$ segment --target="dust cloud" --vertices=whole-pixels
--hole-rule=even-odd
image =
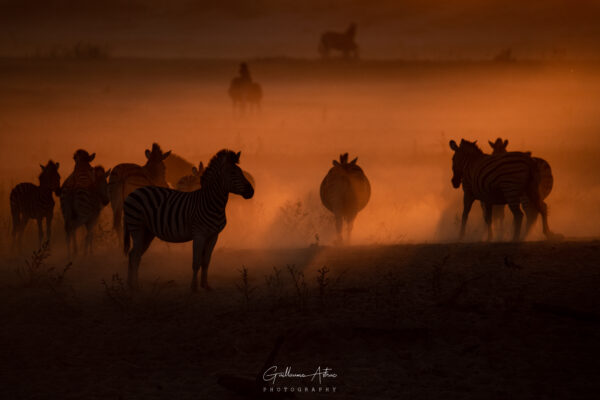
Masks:
[[[357,158],[372,185],[372,200],[356,219],[352,244],[453,241],[457,236],[463,190],[452,190],[450,139],[477,139],[485,152],[492,152],[486,141],[500,137],[509,139],[509,150],[526,150],[550,162],[556,183],[548,199],[551,229],[572,238],[597,237],[600,233],[600,190],[598,128],[600,121],[600,71],[594,63],[530,63],[361,61],[355,63],[270,59],[250,61],[253,78],[263,86],[264,98],[261,111],[235,117],[227,93],[228,81],[237,73],[237,61],[108,59],[99,61],[6,59],[0,61],[0,176],[2,229],[7,237],[10,229],[8,198],[11,187],[22,181],[38,182],[39,164],[51,159],[59,162],[63,180],[73,168],[72,152],[81,147],[98,154],[94,162],[108,168],[122,162],[144,163],[144,151],[155,142],[194,163],[205,162],[222,147],[242,151],[241,166],[256,178],[255,197],[248,201],[232,196],[228,208],[228,224],[217,246],[223,248],[293,247],[332,243],[335,237],[332,217],[320,203],[318,186],[333,162],[344,151]],[[480,207],[475,203],[468,226],[470,240],[480,240],[484,232]],[[108,205],[101,217],[102,230],[110,230],[111,209]],[[56,240],[62,239],[62,221],[58,215],[53,226]],[[529,239],[542,239],[541,227],[538,223]],[[506,228],[513,222],[507,213]],[[35,234],[32,222],[28,233]]]

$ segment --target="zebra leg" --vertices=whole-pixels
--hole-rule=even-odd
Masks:
[[[341,215],[335,215],[335,221],[337,236],[337,240],[338,244],[342,244],[343,242],[342,231],[343,223],[343,219]]]
[[[464,237],[469,213],[471,209],[473,203],[475,199],[474,200],[473,196],[465,192],[464,194],[463,203],[463,211],[461,225],[460,235],[459,239],[462,240]]]
[[[43,219],[41,218],[37,218],[38,230],[38,248],[41,248],[43,241]]]
[[[93,220],[88,222],[86,225],[86,237],[84,253],[85,255],[92,254],[93,252],[93,246],[92,248],[94,232],[93,231],[95,227],[97,219],[93,219]]]
[[[51,214],[46,217],[46,237],[48,242],[50,242],[51,238],[52,224],[53,215]]]
[[[20,226],[18,232],[18,244],[19,250],[23,250],[23,235],[29,220],[28,216],[23,215]]]
[[[533,204],[529,202],[524,202],[523,204],[523,208],[525,212],[527,219],[526,228],[525,233],[523,238],[525,239],[527,237],[536,221],[539,212]]]
[[[492,224],[492,220],[493,206],[491,203],[485,203],[483,207],[484,209],[484,219],[487,226],[488,234],[487,242],[491,242],[493,238]]]
[[[353,228],[353,226],[356,215],[354,215],[346,218],[347,238],[347,243],[350,244],[351,239],[351,235]]]
[[[17,235],[19,231],[21,223],[20,216],[20,212],[17,210],[11,210],[12,212],[12,245],[11,250],[14,251],[16,245]]]
[[[523,212],[521,211],[520,202],[517,200],[509,203],[509,207],[514,217],[514,226],[513,241],[517,241],[520,240],[520,234],[523,216]]]
[[[148,248],[155,236],[150,232],[146,230],[141,229],[130,232],[133,242],[133,246],[129,254],[128,279],[127,278],[129,289],[136,289],[138,286],[138,270],[142,255]]]
[[[191,292],[197,292],[198,285],[197,284],[197,275],[199,270],[202,265],[203,258],[203,254],[205,246],[206,238],[200,235],[193,238],[193,274],[191,286]]]
[[[207,273],[211,257],[218,238],[218,234],[214,234],[214,235],[208,238],[205,242],[202,258],[201,284],[201,287],[207,290],[212,290],[208,283],[207,278]]]

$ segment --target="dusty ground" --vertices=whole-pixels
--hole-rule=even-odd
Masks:
[[[594,398],[599,386],[597,379],[600,368],[600,304],[598,300],[600,247],[599,241],[584,242],[503,244],[436,244],[259,251],[218,250],[209,274],[215,291],[190,295],[188,287],[190,270],[190,248],[156,245],[144,259],[141,271],[143,289],[134,295],[122,290],[121,281],[126,275],[124,258],[107,252],[76,260],[59,283],[64,257],[58,253],[43,260],[41,268],[28,268],[22,256],[3,256],[0,307],[1,330],[0,373],[5,398],[238,398],[217,385],[218,373],[257,374],[280,334],[286,338],[274,364],[307,373],[319,366],[330,367],[337,376],[326,383],[337,387],[338,393],[319,397],[359,399],[374,398],[499,398]],[[326,285],[318,285],[318,268],[327,267]],[[303,275],[295,286],[287,265]],[[240,271],[247,267],[248,285],[244,286]],[[298,380],[281,378],[276,384],[282,386]],[[280,283],[276,283],[273,267],[280,269]],[[318,397],[306,393],[297,398]],[[46,274],[47,266],[57,267]]]

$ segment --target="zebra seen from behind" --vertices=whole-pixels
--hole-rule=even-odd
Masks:
[[[64,189],[79,188],[88,188],[92,186],[94,182],[94,173],[93,168],[90,163],[95,159],[95,153],[89,154],[86,150],[80,149],[74,153],[73,158],[75,162],[74,170],[64,181],[62,187]]]
[[[147,161],[143,167],[136,164],[130,163],[119,164],[113,168],[109,178],[109,191],[110,201],[113,212],[113,227],[117,232],[119,238],[121,237],[123,205],[126,197],[136,189],[145,186],[152,186],[169,187],[165,177],[166,169],[164,161],[170,155],[171,151],[164,153],[157,143],[153,143],[151,150],[146,150],[145,154]]]
[[[339,162],[333,159],[333,166],[328,172],[321,184],[320,189],[320,195],[323,205],[334,214],[336,229],[338,237],[338,242],[343,243],[342,231],[343,221],[346,221],[347,229],[347,238],[349,242],[354,222],[357,215],[367,204],[370,198],[371,190],[370,184],[362,169],[356,164],[357,157],[348,163],[348,153],[345,153],[340,156]]]
[[[105,171],[102,166],[97,166],[93,168],[93,181],[91,187],[85,188],[73,188],[67,189],[63,188],[60,197],[61,208],[65,225],[67,248],[70,257],[72,244],[74,254],[77,254],[77,246],[76,231],[78,227],[85,225],[87,231],[85,245],[85,254],[92,252],[93,232],[98,220],[101,210],[109,203],[108,184],[107,179],[111,171]]]
[[[449,144],[454,153],[452,160],[452,167],[453,171],[452,184],[454,188],[459,188],[462,184],[464,195],[463,201],[464,205],[460,233],[460,239],[464,237],[467,220],[472,205],[475,200],[480,200],[484,205],[485,213],[484,218],[488,228],[488,241],[493,237],[491,224],[492,220],[492,206],[496,204],[508,204],[514,218],[514,226],[513,241],[520,240],[523,214],[520,204],[523,198],[527,198],[529,206],[525,208],[527,215],[527,221],[526,236],[537,217],[538,213],[542,214],[543,230],[544,234],[550,239],[553,235],[548,227],[547,214],[547,207],[539,192],[540,177],[535,162],[528,153],[516,152],[509,152],[497,155],[488,155],[483,153],[475,143],[462,139],[459,146],[453,139]]]
[[[210,161],[201,179],[201,188],[193,192],[183,192],[171,189],[153,186],[142,187],[131,193],[125,201],[124,236],[124,250],[129,256],[128,284],[132,289],[138,286],[138,270],[141,258],[155,237],[168,242],[184,242],[193,241],[193,271],[191,287],[192,291],[197,291],[197,274],[201,267],[201,288],[210,289],[207,279],[207,272],[211,256],[219,234],[226,225],[225,209],[227,204],[229,193],[241,195],[245,200],[254,196],[254,189],[238,165],[241,153],[228,150],[220,150]],[[130,241],[133,241],[133,248],[129,251]]]
[[[51,228],[55,203],[52,195],[53,191],[57,196],[60,194],[60,176],[58,172],[59,164],[50,160],[45,166],[40,164],[42,171],[39,177],[39,186],[32,183],[21,183],[17,185],[11,190],[10,197],[10,203],[13,229],[12,227],[13,249],[17,241],[20,249],[22,246],[22,235],[30,218],[37,220],[38,226],[38,243],[41,247],[43,239],[43,219],[46,218],[46,240],[50,242],[51,234]]]

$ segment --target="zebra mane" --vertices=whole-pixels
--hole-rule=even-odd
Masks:
[[[483,154],[483,151],[478,147],[476,143],[478,141],[471,142],[464,139],[461,139],[460,148],[469,153]]]
[[[212,157],[204,171],[201,177],[201,185],[204,186],[207,181],[214,171],[218,169],[228,162],[230,163],[237,164],[239,163],[239,157],[240,153],[235,153],[234,151],[226,149],[221,150]]]
[[[51,160],[49,160],[47,164],[45,166],[41,164],[40,165],[42,169],[42,171],[38,177],[38,178],[41,182],[42,177],[46,175],[47,174],[54,173],[58,173],[59,164],[57,161],[56,163]]]

